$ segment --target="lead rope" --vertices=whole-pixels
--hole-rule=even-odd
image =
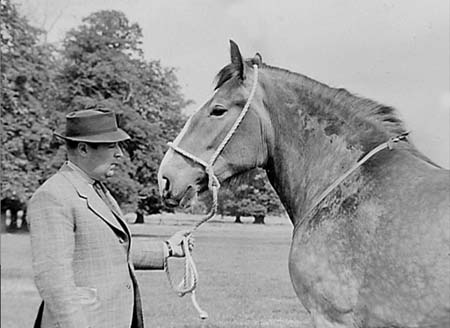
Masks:
[[[256,91],[258,76],[258,66],[253,64],[254,72],[254,79],[251,91],[246,103],[243,109],[230,130],[222,142],[216,150],[208,163],[196,156],[178,147],[179,142],[185,133],[190,122],[189,118],[179,135],[175,140],[176,145],[170,141],[168,144],[173,150],[188,158],[204,167],[205,171],[208,176],[208,188],[212,191],[213,197],[213,201],[210,212],[191,229],[188,236],[192,235],[200,226],[215,216],[217,210],[218,200],[218,191],[220,187],[220,183],[213,170],[213,165],[241,123],[249,108],[253,97]],[[181,298],[188,293],[191,293],[191,301],[198,312],[201,319],[208,319],[208,314],[199,305],[197,301],[195,292],[198,282],[198,272],[188,246],[187,236],[185,237],[181,245],[185,254],[185,266],[183,279],[176,287],[171,277],[168,264],[168,257],[164,261],[164,269],[168,278],[171,287]]]
[[[169,272],[168,257],[165,258],[164,263],[164,268],[171,288],[177,293],[180,298],[189,293],[191,294],[191,300],[201,319],[207,319],[209,314],[200,307],[196,299],[195,289],[196,289],[198,282],[198,273],[196,266],[189,249],[187,237],[182,240],[182,246],[185,256],[184,278],[176,287]],[[211,209],[207,216],[197,223],[190,231],[188,235],[190,235],[201,225],[216,215],[218,200],[218,190],[220,186],[219,184],[212,186],[213,202]]]

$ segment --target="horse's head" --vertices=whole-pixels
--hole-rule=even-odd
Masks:
[[[231,50],[231,63],[222,69],[218,75],[218,80],[214,95],[199,110],[193,114],[178,137],[174,140],[174,147],[167,152],[161,164],[158,175],[160,190],[166,204],[174,206],[178,205],[182,199],[188,200],[197,192],[205,191],[208,187],[208,177],[204,166],[192,159],[195,157],[205,164],[212,164],[211,168],[219,181],[223,181],[256,167],[265,165],[269,157],[272,132],[268,114],[264,106],[264,96],[260,80],[255,72],[262,63],[261,57],[258,53],[253,59],[243,60],[238,47],[234,42],[230,40]],[[232,130],[231,137],[224,146],[223,141]],[[241,122],[234,131],[237,121]]]

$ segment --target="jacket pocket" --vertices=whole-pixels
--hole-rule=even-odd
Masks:
[[[97,292],[97,288],[85,287],[77,287],[76,289],[75,296],[79,305],[80,305],[83,312],[90,327],[97,327],[102,326],[101,323],[102,318],[101,313],[101,304]]]
[[[84,287],[77,287],[76,290],[76,295],[79,303],[85,305],[95,305],[99,301],[98,299],[97,290],[96,288]]]

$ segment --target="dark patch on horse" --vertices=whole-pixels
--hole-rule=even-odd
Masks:
[[[341,129],[341,125],[339,124],[335,124],[331,123],[324,128],[325,133],[327,136],[334,135],[340,135]]]
[[[342,188],[338,187],[332,192],[319,204],[317,206],[310,215],[310,217],[304,217],[302,220],[307,223],[307,228],[313,230],[317,228],[322,222],[330,217],[336,216],[338,214],[340,205],[342,202]]]
[[[344,199],[341,206],[343,211],[347,213],[353,212],[356,209],[359,202],[358,201],[358,196],[357,194],[353,194]]]

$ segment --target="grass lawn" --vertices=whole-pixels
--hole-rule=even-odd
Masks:
[[[189,295],[180,298],[171,290],[164,271],[137,271],[143,300],[146,327],[307,327],[311,327],[309,316],[297,298],[292,288],[287,267],[287,261],[292,229],[288,219],[268,217],[265,225],[251,225],[252,219],[244,220],[244,224],[234,224],[232,218],[217,219],[200,227],[195,234],[196,246],[194,252],[194,258],[199,274],[199,284],[197,290],[197,299],[201,307],[209,313],[209,319],[201,321],[191,303]],[[29,238],[28,234],[1,234],[2,253],[1,264],[1,326],[11,328],[31,327],[40,301],[32,280]],[[200,217],[165,215],[147,217],[145,225],[130,225],[135,238],[165,238],[180,229],[188,229]],[[181,279],[183,269],[182,260],[170,260],[171,272]]]

